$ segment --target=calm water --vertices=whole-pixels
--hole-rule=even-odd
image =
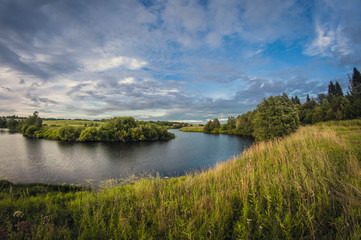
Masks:
[[[31,182],[62,183],[86,183],[85,179],[92,179],[96,182],[112,178],[124,178],[134,175],[153,174],[157,172],[164,176],[174,176],[183,174],[194,169],[205,169],[219,162],[224,161],[242,152],[245,147],[252,145],[252,141],[235,136],[197,133],[186,133],[175,130],[170,130],[177,135],[175,139],[164,142],[122,143],[74,143],[37,139],[27,139],[20,134],[10,133],[6,130],[0,130],[0,179],[7,179],[11,181],[24,183]]]

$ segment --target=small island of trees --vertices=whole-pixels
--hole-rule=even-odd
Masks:
[[[20,120],[1,118],[0,122],[0,126],[19,131],[25,136],[31,138],[41,138],[53,140],[89,142],[126,142],[149,141],[157,141],[170,140],[176,136],[168,131],[166,127],[155,123],[143,121],[138,121],[131,117],[116,117],[106,120],[99,127],[99,124],[90,124],[90,126],[85,126],[77,127],[65,125],[58,127],[47,126],[43,124],[43,119],[39,117],[38,111],[35,111],[32,116]]]

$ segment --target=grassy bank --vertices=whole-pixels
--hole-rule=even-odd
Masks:
[[[110,181],[104,188],[92,191],[33,191],[31,186],[27,189],[7,185],[2,187],[0,195],[0,234],[16,239],[26,238],[47,239],[227,239],[254,239],[358,239],[361,234],[361,160],[360,156],[361,120],[349,121],[302,127],[295,133],[283,139],[257,143],[251,147],[241,156],[219,165],[208,171],[171,179],[151,178],[134,181],[121,186],[113,186]]]
[[[184,127],[183,127],[178,130],[185,132],[204,132],[203,129],[204,127],[203,126],[195,125],[194,126]]]

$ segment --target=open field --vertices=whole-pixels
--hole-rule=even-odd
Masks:
[[[93,126],[100,126],[105,123],[101,121],[79,120],[45,120],[44,119],[43,124],[52,127],[60,127],[64,125],[66,125],[74,127],[78,127]]]
[[[203,126],[195,125],[187,127],[182,127],[182,128],[178,130],[185,132],[203,132],[203,128],[204,128]]]
[[[259,142],[248,149],[243,155],[216,166],[211,170],[170,179],[153,178],[141,179],[127,179],[123,185],[114,185],[110,179],[102,188],[88,191],[75,188],[65,189],[47,189],[43,187],[10,185],[7,181],[0,184],[0,235],[18,239],[32,238],[41,239],[231,239],[358,239],[361,235],[361,160],[360,156],[361,120],[332,122],[302,127],[290,136],[266,142]]]

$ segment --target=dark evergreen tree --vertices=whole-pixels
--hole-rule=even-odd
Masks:
[[[294,104],[301,104],[300,100],[297,95],[296,95],[294,99]]]
[[[355,68],[354,67],[352,78],[349,78],[349,92],[348,97],[350,101],[352,109],[353,115],[353,117],[360,117],[361,115],[361,75],[359,71]]]
[[[349,87],[350,95],[354,97],[359,97],[359,96],[361,93],[361,75],[358,69],[354,68],[352,78],[349,78]]]
[[[335,91],[334,95],[337,97],[342,96],[344,96],[342,89],[339,83],[336,81],[335,86]]]
[[[328,94],[329,100],[334,96],[335,96],[336,89],[335,86],[331,80],[330,83],[328,86]]]

